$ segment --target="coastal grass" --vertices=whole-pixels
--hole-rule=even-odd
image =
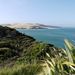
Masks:
[[[65,41],[65,49],[61,48],[59,50],[55,48],[51,47],[53,48],[47,48],[49,47],[42,43],[35,44],[28,48],[29,50],[29,52],[26,52],[25,57],[27,54],[28,58],[27,59],[31,60],[26,62],[28,62],[29,63],[25,63],[25,61],[26,60],[22,59],[26,57],[21,58],[20,60],[19,58],[19,61],[17,59],[17,63],[18,61],[19,63],[14,64],[14,66],[10,67],[12,66],[6,67],[6,66],[0,69],[0,75],[73,75],[75,74],[75,47],[70,41],[66,40]],[[44,57],[42,57],[37,60],[36,59],[37,55],[38,57],[42,56]],[[49,50],[49,49],[53,51],[51,53]],[[34,59],[34,61],[32,61],[32,62],[30,61]],[[43,64],[44,62],[45,66],[43,66]],[[46,72],[46,68],[48,69]],[[59,52],[56,52],[57,51]],[[54,52],[56,53],[53,53]],[[51,54],[52,53],[54,54]],[[20,62],[21,60],[21,63]],[[42,62],[43,60],[43,63]],[[42,74],[41,73],[42,71]]]
[[[35,75],[41,71],[41,66],[38,64],[26,64],[22,63],[24,64],[14,65],[14,66],[10,68],[11,67],[5,67],[2,69],[0,69],[0,75]]]
[[[50,72],[51,70],[50,75],[75,75],[75,47],[71,42],[66,39],[65,40],[65,48],[67,49],[60,49],[62,50],[64,54],[63,55],[61,54],[56,56],[56,58],[51,58],[49,54],[50,53],[46,53],[48,58],[47,57],[46,61],[50,66]]]

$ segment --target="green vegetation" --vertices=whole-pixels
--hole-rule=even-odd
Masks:
[[[33,65],[29,64],[22,64],[20,65],[16,65],[11,68],[11,69],[6,67],[0,70],[0,75],[35,75],[41,71],[41,66],[38,65],[40,64],[31,64]]]
[[[66,40],[65,41],[65,49],[55,47],[55,46],[51,44],[41,43],[43,42],[38,42],[33,38],[31,37],[20,33],[14,29],[8,28],[9,27],[4,27],[0,26],[0,75],[74,75],[75,73],[75,47],[70,41]]]
[[[75,47],[72,43],[67,40],[65,40],[65,45],[66,49],[60,49],[62,50],[64,54],[59,53],[61,54],[55,57],[57,58],[51,58],[49,54],[47,54],[48,58],[47,60],[46,58],[47,63],[50,65],[50,69],[51,73],[50,71],[51,74],[49,75],[71,75],[75,74]]]

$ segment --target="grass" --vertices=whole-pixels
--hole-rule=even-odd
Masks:
[[[67,40],[65,40],[65,48],[67,49],[61,49],[63,52],[63,54],[57,55],[56,58],[51,58],[49,54],[47,53],[46,52],[48,59],[47,57],[46,61],[50,66],[50,72],[51,70],[50,74],[51,73],[50,75],[71,75],[75,74],[75,53],[74,55],[75,51],[75,47],[72,43]]]
[[[41,42],[37,42],[34,38],[31,37],[20,33],[14,29],[8,28],[9,27],[4,27],[0,26],[0,75],[75,75],[75,47],[71,42],[66,39],[65,40],[65,49],[61,48],[58,48],[51,44],[46,44]]]
[[[36,63],[38,62],[33,63],[33,61],[30,65],[30,63],[28,64],[24,63],[24,62],[13,65],[15,66],[9,67],[5,67],[1,69],[0,70],[0,75],[48,75],[46,74],[51,75],[70,75],[75,74],[75,53],[74,55],[75,51],[75,47],[72,43],[67,40],[65,40],[65,49],[60,49],[61,51],[61,53],[54,55],[57,57],[52,57],[51,54],[45,51],[46,55],[46,57],[44,60],[43,58],[43,63],[42,63]],[[36,55],[37,55],[42,51],[44,50],[41,50],[45,48],[43,47],[47,46],[41,43],[39,44],[34,46],[32,50],[31,51],[31,55],[29,56],[33,56],[36,57]],[[45,68],[47,67],[48,64],[48,68],[49,66],[48,70],[51,72],[48,73]],[[44,62],[46,65],[47,63],[47,65],[43,66],[43,64]],[[55,48],[52,49],[57,50]],[[43,72],[43,74],[40,73]]]
[[[11,68],[5,67],[4,68],[0,70],[0,75],[35,75],[39,72],[41,71],[41,66],[38,64],[18,64],[20,65],[16,65]]]

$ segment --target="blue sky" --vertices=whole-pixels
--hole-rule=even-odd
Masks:
[[[0,23],[24,23],[24,22],[28,23],[26,22],[31,23],[40,23],[52,25],[63,26],[70,26],[75,27],[75,0],[0,0]]]

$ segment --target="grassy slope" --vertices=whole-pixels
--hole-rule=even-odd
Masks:
[[[0,75],[10,75],[11,72],[11,75],[15,75],[16,71],[18,74],[18,70],[22,71],[23,69],[25,70],[27,66],[28,68],[28,70],[31,66],[31,69],[27,72],[27,70],[26,70],[25,74],[26,72],[28,73],[34,72],[30,70],[32,70],[38,66],[38,64],[36,65],[33,63],[38,63],[40,61],[45,59],[46,55],[45,53],[48,52],[52,54],[54,50],[53,49],[54,46],[50,44],[46,44],[38,42],[35,42],[37,41],[33,38],[29,36],[25,35],[24,35],[20,33],[14,29],[8,28],[9,27],[4,27],[0,26],[0,68],[2,68],[1,72],[0,70]],[[17,69],[14,69],[16,68],[12,66],[16,66],[16,64],[20,64],[17,66]],[[24,66],[21,67],[22,63]],[[6,67],[10,67],[8,68],[4,68]],[[30,66],[28,66],[25,65],[29,65]],[[22,75],[21,73],[20,75]],[[29,75],[31,74],[27,74]],[[10,68],[11,67],[11,70]]]
[[[8,28],[9,27],[4,27],[0,26],[0,62],[3,62],[7,60],[11,60],[11,61],[15,59],[16,61],[16,58],[21,58],[21,57],[25,59],[30,59],[30,60],[34,58],[39,58],[45,56],[45,50],[47,53],[49,50],[51,54],[54,54],[52,53],[51,52],[53,52],[53,49],[52,49],[54,46],[50,44],[46,44],[38,42],[37,43],[35,39],[31,37],[20,33],[14,29]]]
[[[42,66],[45,67],[47,67],[48,68],[46,64],[45,66],[42,64],[45,63],[47,64],[47,62],[50,68],[51,66],[50,70],[51,68],[52,75],[67,75],[68,73],[75,72],[75,71],[73,71],[65,64],[66,65],[64,68],[63,62],[65,63],[64,61],[66,60],[67,63],[68,60],[69,62],[68,57],[66,53],[68,53],[63,50],[58,48],[57,49],[54,45],[50,44],[46,44],[41,42],[36,42],[36,40],[35,39],[31,37],[20,33],[14,29],[8,28],[9,27],[4,27],[0,26],[0,69],[1,67],[0,71],[0,75],[37,75],[37,73],[41,71],[42,73],[42,69],[44,72],[44,68],[42,68]],[[43,75],[47,75],[45,74],[40,74]],[[62,74],[63,73],[65,74]]]

